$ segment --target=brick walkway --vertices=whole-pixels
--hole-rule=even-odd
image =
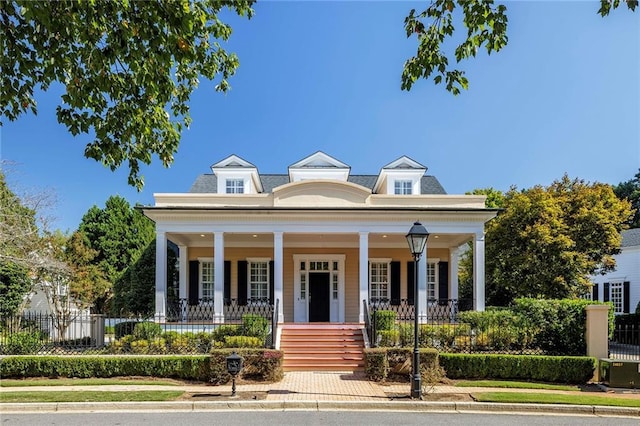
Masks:
[[[387,398],[381,386],[367,380],[363,372],[286,372],[283,380],[270,386],[267,400],[330,400],[351,401],[374,400],[383,400]]]

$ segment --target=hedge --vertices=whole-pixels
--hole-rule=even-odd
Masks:
[[[365,357],[365,372],[369,380],[378,381],[383,381],[387,379],[394,380],[409,380],[412,369],[411,365],[413,353],[413,348],[374,348],[372,349],[365,349],[364,353]],[[427,348],[420,348],[420,371],[422,380],[426,383],[433,383],[443,379],[444,373],[438,364],[438,353],[435,349]]]
[[[79,378],[133,376],[147,376],[199,381],[223,384],[229,381],[230,377],[226,369],[226,357],[232,353],[231,349],[211,350],[211,355],[173,355],[143,356],[139,355],[107,356],[9,356],[0,359],[0,378],[51,377],[70,377]],[[277,381],[283,379],[282,351],[266,349],[236,349],[237,353],[244,358],[244,366],[240,374],[240,378],[267,381]]]
[[[453,379],[503,379],[526,380],[559,383],[584,384],[592,379],[596,366],[596,359],[592,357],[514,355],[488,354],[444,354],[439,354],[439,361],[446,373],[446,377]]]

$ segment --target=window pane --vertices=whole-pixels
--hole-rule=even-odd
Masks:
[[[202,299],[213,299],[214,293],[214,263],[210,261],[202,261],[201,264],[201,275]]]
[[[370,297],[374,299],[389,299],[389,274],[388,276],[389,268],[389,263],[373,262],[370,265]]]
[[[227,179],[226,182],[226,193],[229,194],[240,194],[244,193],[244,181],[241,179]]]
[[[427,263],[427,296],[428,300],[434,300],[436,297],[436,263]]]
[[[269,286],[268,277],[269,277],[268,270],[268,262],[250,262],[250,299],[266,299],[269,297],[268,290]]]

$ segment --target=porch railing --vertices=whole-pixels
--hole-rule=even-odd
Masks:
[[[470,310],[473,302],[469,299],[429,299],[427,302],[427,308],[425,312],[425,317],[420,319],[422,323],[447,323],[456,321],[458,312],[465,310]],[[369,301],[372,312],[379,310],[388,310],[396,312],[397,320],[413,320],[414,316],[414,305],[412,299],[399,299],[399,300],[371,298]]]
[[[213,299],[199,299],[196,303],[192,303],[187,299],[180,299],[172,303],[169,303],[167,307],[166,320],[170,322],[178,322],[211,321],[216,320],[216,315]],[[223,316],[225,322],[234,322],[241,321],[244,314],[258,314],[266,317],[273,312],[273,305],[270,300],[261,298],[262,299],[251,299],[241,302],[237,299],[225,299],[223,305]],[[217,320],[220,321],[220,315]]]

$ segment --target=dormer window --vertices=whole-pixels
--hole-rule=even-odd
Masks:
[[[242,179],[227,179],[226,182],[226,193],[229,194],[243,194],[244,192],[244,180]]]
[[[413,193],[412,190],[413,182],[410,180],[396,180],[394,184],[394,194],[399,195],[410,195]]]

